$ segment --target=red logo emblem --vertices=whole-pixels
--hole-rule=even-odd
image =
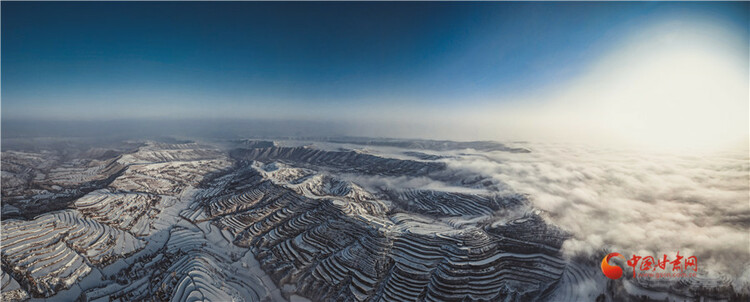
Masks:
[[[609,260],[614,257],[619,257],[625,260],[624,256],[618,253],[611,253],[604,257],[601,263],[601,268],[604,275],[610,279],[615,280],[620,278],[623,274],[623,270],[619,266],[611,265],[609,264]]]

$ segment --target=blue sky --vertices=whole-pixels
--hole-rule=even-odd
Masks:
[[[623,37],[667,18],[683,18],[686,23],[696,16],[713,20],[747,38],[749,3],[286,3],[218,3],[76,2],[42,3],[2,2],[2,119],[36,118],[65,120],[158,117],[171,118],[191,117],[272,118],[303,117],[314,112],[317,119],[358,107],[387,114],[395,108],[429,107],[435,110],[484,105],[556,85],[578,76],[595,60],[619,46]]]

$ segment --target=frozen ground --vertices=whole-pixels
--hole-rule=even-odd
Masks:
[[[729,154],[714,158],[621,153],[543,145],[476,142],[343,138],[335,139],[218,142],[214,143],[135,141],[101,147],[61,145],[2,150],[2,300],[167,301],[318,301],[341,300],[436,301],[455,300],[516,301],[539,300],[562,301],[668,299],[673,300],[747,300],[750,259],[747,155]],[[673,253],[699,255],[699,277],[654,282],[626,277],[611,282],[599,271],[598,262],[609,251],[644,254]]]

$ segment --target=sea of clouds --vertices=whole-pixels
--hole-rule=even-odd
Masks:
[[[710,155],[681,155],[650,153],[636,150],[622,151],[580,146],[545,144],[527,144],[532,153],[492,152],[446,159],[449,168],[490,176],[508,189],[529,195],[534,206],[544,211],[548,221],[573,234],[563,247],[565,256],[591,256],[602,250],[618,252],[624,255],[659,256],[666,254],[671,260],[677,252],[686,257],[695,255],[698,259],[699,272],[710,277],[728,277],[734,280],[735,286],[746,287],[750,281],[750,164],[747,151],[732,153],[717,153]]]

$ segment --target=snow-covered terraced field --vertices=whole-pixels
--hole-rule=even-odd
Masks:
[[[6,220],[2,222],[2,253],[3,265],[9,269],[14,278],[28,281],[30,290],[39,295],[50,296],[62,288],[67,288],[90,272],[93,266],[104,266],[119,258],[125,257],[144,247],[143,241],[126,232],[84,217],[74,210],[68,210],[40,216],[36,219],[28,221],[18,220]]]
[[[158,209],[157,205],[161,198],[157,195],[144,193],[114,192],[107,190],[97,190],[86,195],[76,200],[75,207],[86,216],[98,221],[123,230],[127,230],[136,235],[147,235],[149,230],[148,220],[154,218],[158,213]]]
[[[226,167],[229,165],[228,161],[221,159],[215,159],[211,160],[179,161],[130,165],[126,171],[110,185],[117,190],[171,195],[178,194],[187,186],[192,185],[196,185],[201,181],[204,174],[208,171],[215,171]]]
[[[485,176],[452,170],[446,161],[462,157],[464,149],[474,152],[499,152],[526,153],[530,151],[489,142],[460,143],[443,141],[363,140],[324,140],[325,149],[296,142],[244,141],[222,144],[230,149],[194,143],[131,142],[116,151],[101,148],[78,152],[74,159],[51,156],[58,153],[3,151],[3,190],[3,197],[12,196],[13,205],[3,205],[3,212],[16,215],[2,220],[2,301],[48,298],[52,300],[109,301],[370,301],[582,301],[653,298],[688,299],[704,296],[715,300],[730,299],[732,279],[698,278],[678,280],[679,284],[625,280],[616,284],[606,281],[594,261],[564,258],[561,248],[570,235],[550,223],[528,198]],[[351,146],[366,146],[368,150],[350,150]]]
[[[53,169],[47,174],[48,181],[61,186],[71,186],[87,182],[103,180],[119,172],[124,167],[115,158],[102,161],[97,160],[73,162],[69,162]]]
[[[335,169],[341,172],[398,176],[411,175],[409,176],[424,175],[445,169],[444,163],[403,160],[381,157],[356,151],[328,151],[306,146],[300,147],[276,147],[245,149],[237,149],[230,153],[233,158],[240,160],[254,160],[264,162],[272,162],[276,161],[292,163],[304,167],[318,167]]]
[[[126,163],[156,163],[178,161],[192,161],[204,159],[214,159],[221,158],[225,156],[222,152],[215,147],[193,143],[170,144],[157,142],[151,142],[140,148],[137,152],[124,155],[119,161]]]
[[[253,169],[237,169],[230,178],[218,178],[207,187],[223,187],[223,195],[207,196],[199,201],[207,213],[222,213],[212,221],[233,235],[235,244],[251,248],[263,267],[279,285],[311,299],[320,301],[341,299],[402,301],[409,300],[496,300],[506,297],[521,300],[539,298],[560,279],[566,264],[557,253],[562,240],[553,240],[546,245],[539,243],[519,250],[517,241],[477,225],[456,227],[448,223],[438,222],[438,218],[479,216],[490,217],[498,210],[523,207],[523,200],[495,195],[484,196],[428,190],[386,191],[376,195],[353,183],[333,177],[324,170],[311,172],[310,162],[320,162],[338,169],[342,164],[331,164],[324,159],[332,154],[295,149],[244,152],[261,159],[262,164],[252,164]],[[563,239],[563,233],[537,226],[536,230],[546,230],[546,237]],[[401,161],[389,158],[389,168],[400,170]],[[381,165],[379,173],[393,173]],[[293,167],[296,161],[302,161],[304,168]],[[236,190],[239,183],[250,186]],[[540,218],[529,223],[544,224]],[[352,153],[341,152],[347,156],[357,156]],[[281,157],[287,164],[276,162]],[[408,217],[424,217],[412,221]],[[517,227],[509,225],[494,228]],[[371,159],[378,163],[384,159]],[[415,165],[411,161],[403,165]]]

